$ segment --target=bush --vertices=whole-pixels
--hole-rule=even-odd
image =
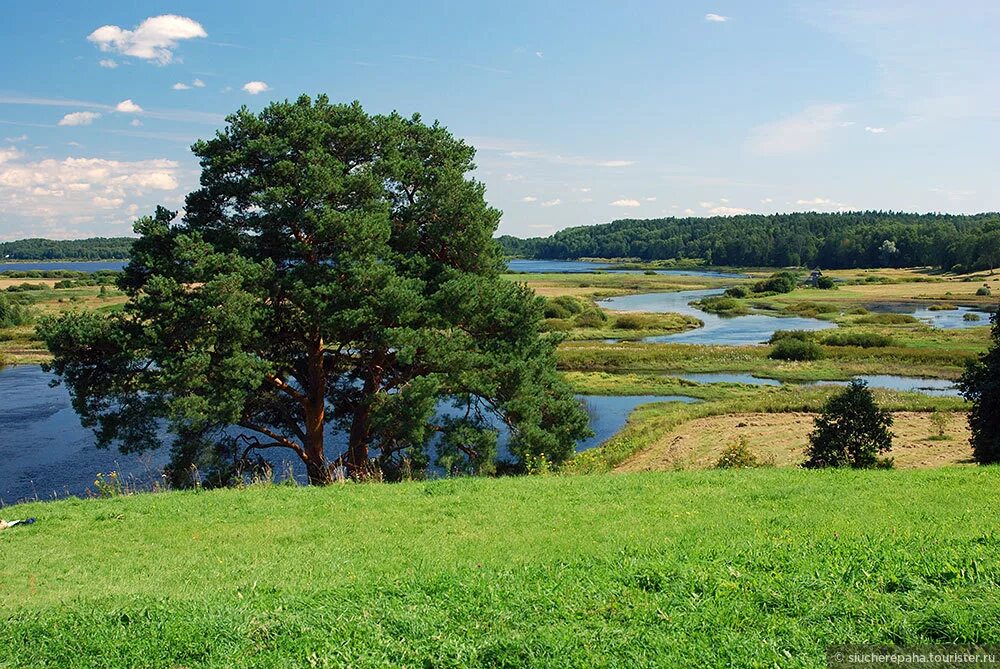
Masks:
[[[714,296],[712,297],[707,297],[695,303],[698,308],[709,313],[728,314],[733,315],[747,311],[742,303],[732,297],[720,296]]]
[[[976,360],[968,362],[966,370],[958,384],[963,396],[972,403],[972,408],[967,417],[972,435],[970,440],[974,459],[980,464],[1000,464],[1000,310],[992,315],[991,345],[988,351],[980,355]]]
[[[893,436],[890,431],[893,421],[892,415],[878,406],[865,382],[855,379],[847,388],[829,399],[816,419],[814,431],[810,434],[804,467],[811,468],[840,467],[865,468],[892,467],[892,459],[884,459],[879,456],[891,450]]]
[[[637,314],[623,314],[616,317],[615,324],[615,329],[634,330],[642,330],[645,326],[645,319],[641,316]]]
[[[815,341],[816,337],[815,333],[811,331],[801,330],[778,330],[773,333],[770,338],[768,343],[775,344],[784,339],[796,339],[802,341]]]
[[[744,286],[734,286],[726,289],[725,294],[726,296],[739,299],[746,298],[751,292]]]
[[[576,316],[574,320],[578,327],[593,328],[598,328],[603,327],[607,320],[607,315],[602,311],[596,308],[594,308],[583,312]]]
[[[564,332],[572,330],[574,327],[574,322],[569,319],[550,318],[544,321],[542,325],[542,330],[550,332]]]
[[[981,316],[976,313],[969,312],[964,314],[963,319],[968,322],[976,322],[981,321]]]
[[[919,319],[909,314],[885,313],[873,314],[859,318],[856,322],[860,324],[869,324],[890,325],[918,323]]]
[[[824,276],[820,276],[816,282],[816,288],[821,289],[828,290],[837,288],[836,284],[832,278]]]
[[[864,307],[856,307],[847,312],[847,313],[851,315],[864,315],[869,314],[869,310]]]
[[[544,308],[544,314],[545,318],[567,319],[582,312],[584,307],[578,299],[574,297],[565,295],[554,298],[547,299]]]
[[[984,285],[977,290],[976,293],[977,296],[991,296],[991,290],[988,285]]]
[[[26,306],[19,304],[13,302],[5,296],[0,293],[0,328],[14,327],[31,324],[33,318],[33,314]]]
[[[792,272],[779,272],[766,279],[759,281],[754,285],[753,292],[758,293],[763,293],[767,292],[774,293],[788,293],[794,290],[798,283],[798,275]]]
[[[753,454],[748,445],[747,439],[741,436],[736,441],[729,444],[725,449],[714,467],[720,469],[756,468],[761,466],[760,460]]]
[[[821,359],[823,356],[822,348],[814,341],[805,341],[800,339],[790,338],[785,338],[778,341],[774,346],[769,355],[772,359],[792,361],[809,361]]]
[[[863,348],[875,348],[892,346],[894,342],[892,338],[886,335],[866,332],[837,332],[824,337],[823,344],[831,346],[855,346]]]
[[[928,307],[928,311],[946,311],[957,310],[958,307],[951,304],[944,303],[940,304],[935,304]]]

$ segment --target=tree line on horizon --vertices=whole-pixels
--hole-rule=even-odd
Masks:
[[[134,238],[130,237],[96,238],[73,240],[54,240],[37,238],[0,242],[0,261],[9,260],[124,260],[129,258]]]
[[[1000,264],[1000,212],[963,215],[869,211],[845,213],[799,213],[695,218],[624,219],[605,224],[567,228],[547,237],[521,239],[510,235],[497,238],[507,255],[537,259],[630,258],[645,260],[694,259],[721,266],[817,266],[831,269],[930,266],[959,271],[989,270]]]

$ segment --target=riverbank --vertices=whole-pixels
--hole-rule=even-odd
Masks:
[[[274,486],[34,504],[4,510],[5,517],[38,517],[35,525],[0,532],[0,666],[358,666],[825,666],[824,648],[837,643],[1000,643],[1000,606],[993,594],[1000,585],[1000,553],[992,510],[1000,469],[967,467],[919,471],[861,471],[747,470],[485,480],[471,479],[392,485],[339,485],[323,489]]]

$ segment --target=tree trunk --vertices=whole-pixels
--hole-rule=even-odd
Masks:
[[[348,474],[355,479],[364,478],[367,470],[369,457],[368,447],[370,427],[370,408],[367,403],[355,411],[350,430],[347,457],[347,464]]]
[[[325,420],[325,372],[323,364],[323,341],[321,337],[314,342],[309,351],[307,399],[305,406],[305,462],[310,485],[324,485],[332,482],[333,477],[325,457],[325,442],[324,438]]]

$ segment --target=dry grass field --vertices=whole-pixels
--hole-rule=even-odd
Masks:
[[[618,467],[616,471],[637,471],[710,468],[715,465],[726,446],[744,437],[752,452],[763,461],[779,466],[797,466],[805,459],[804,451],[816,414],[799,412],[785,413],[747,413],[727,414],[698,419],[681,424],[655,441],[652,446],[635,455]],[[944,440],[931,438],[937,434],[929,412],[896,412],[894,416],[894,445],[891,455],[897,468],[921,468],[970,463],[969,433],[965,414],[958,412],[945,413],[948,419]]]

